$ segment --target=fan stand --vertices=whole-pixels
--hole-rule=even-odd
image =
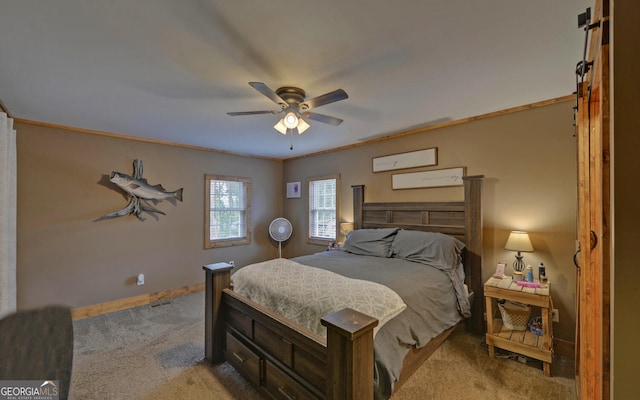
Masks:
[[[278,247],[278,258],[282,258],[281,255],[281,243],[283,242],[279,241],[278,242],[279,246]]]

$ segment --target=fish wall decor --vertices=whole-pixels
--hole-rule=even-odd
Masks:
[[[131,214],[135,216],[142,221],[146,220],[142,215],[143,212],[166,215],[166,214],[149,203],[150,200],[154,205],[163,200],[173,200],[175,205],[175,200],[183,201],[183,188],[173,191],[166,191],[160,184],[156,185],[151,185],[142,177],[143,173],[143,165],[142,160],[135,159],[133,165],[134,171],[132,176],[119,172],[113,171],[108,177],[108,181],[114,184],[125,192],[129,197],[129,202],[126,207],[118,211],[107,214],[99,218],[101,220],[113,218]]]

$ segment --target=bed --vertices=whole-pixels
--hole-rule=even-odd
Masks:
[[[476,294],[481,292],[482,230],[481,197],[482,193],[482,176],[464,177],[465,200],[461,202],[402,202],[364,203],[364,186],[353,186],[355,228],[346,244],[347,251],[332,251],[286,260],[276,260],[240,269],[248,271],[255,267],[275,278],[280,269],[286,277],[288,267],[300,271],[310,269],[322,279],[335,279],[336,272],[347,280],[370,281],[385,286],[400,297],[404,307],[399,310],[392,295],[368,286],[361,290],[381,298],[388,296],[391,309],[384,312],[358,306],[340,308],[340,303],[327,315],[320,314],[318,324],[307,310],[285,316],[288,307],[279,307],[264,302],[251,287],[234,279],[235,290],[231,289],[231,267],[217,264],[206,266],[205,348],[206,358],[215,364],[227,360],[267,398],[284,399],[384,399],[389,397],[458,326],[465,324],[468,330],[480,333],[483,329],[482,301],[475,301]],[[433,260],[405,260],[416,256],[412,246],[401,246],[411,240],[425,236],[445,238],[448,243],[458,244],[462,268],[433,268],[427,265]],[[457,279],[463,288],[431,297],[447,306],[415,305],[409,297],[415,290],[408,285],[427,273],[430,277],[424,281],[443,282],[453,288]],[[425,325],[408,325],[402,319],[416,308],[454,308],[445,315],[430,315],[428,319],[441,319],[443,323],[433,328]],[[389,244],[382,254],[369,254],[380,246],[368,247],[363,239],[364,249],[348,245],[361,243],[351,236],[368,239],[370,235]],[[342,293],[358,291],[341,285],[349,283],[338,280],[324,285],[342,287]],[[295,296],[286,292],[284,286],[275,290],[292,301]],[[345,297],[338,292],[327,296],[332,298]],[[399,279],[396,271],[401,269],[406,272]],[[400,343],[395,350],[389,343]],[[311,321],[297,320],[300,315]],[[365,266],[353,267],[355,261]],[[377,278],[369,275],[375,269]],[[398,257],[404,250],[406,257]]]

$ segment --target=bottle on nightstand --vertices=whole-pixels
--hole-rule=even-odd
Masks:
[[[538,267],[538,278],[541,283],[542,283],[544,277],[546,280],[546,269],[543,263],[541,262]]]
[[[527,283],[528,282],[533,282],[534,278],[533,277],[533,267],[530,265],[529,264],[526,268],[526,275],[525,275]]]

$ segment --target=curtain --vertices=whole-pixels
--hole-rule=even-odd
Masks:
[[[16,132],[13,128],[13,119],[9,118],[6,113],[0,111],[0,318],[16,311],[17,296],[16,285],[16,260],[17,236],[16,232],[17,210],[17,167]]]

